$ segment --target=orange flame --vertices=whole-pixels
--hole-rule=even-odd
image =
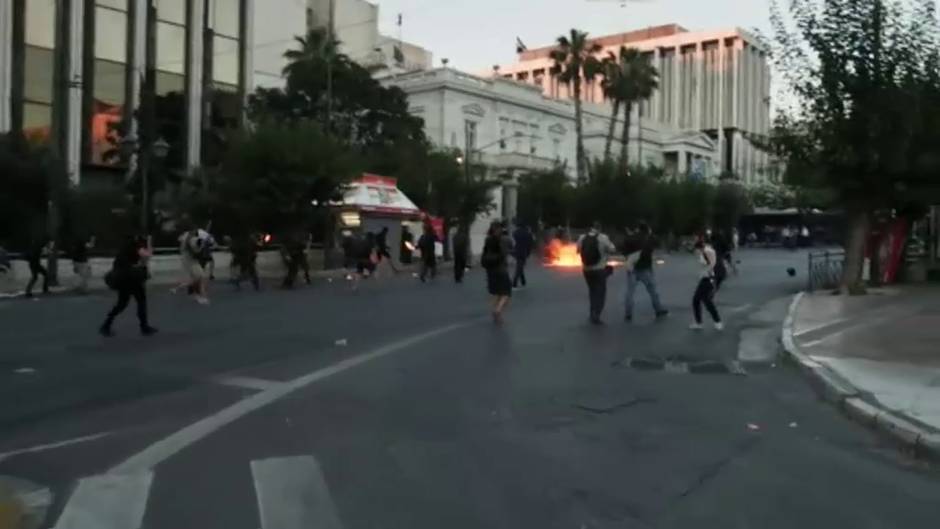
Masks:
[[[573,243],[564,243],[556,238],[550,241],[546,250],[547,265],[555,267],[581,267],[582,263],[580,255],[578,252],[577,245]]]

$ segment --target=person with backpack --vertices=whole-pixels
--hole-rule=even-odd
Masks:
[[[508,268],[511,246],[507,245],[503,227],[499,221],[494,221],[489,228],[481,257],[481,265],[486,271],[488,293],[492,296],[492,315],[494,323],[499,324],[503,323],[503,313],[511,298],[512,292],[512,286]]]
[[[106,284],[118,293],[118,300],[99,329],[100,335],[111,338],[114,334],[112,327],[115,318],[126,309],[132,296],[136,302],[140,333],[145,336],[150,336],[156,333],[157,329],[149,325],[145,284],[149,276],[147,264],[152,254],[152,247],[149,239],[142,236],[136,236],[128,239],[114,259],[112,269],[105,277]]]
[[[433,226],[429,222],[424,224],[424,231],[418,242],[418,248],[421,254],[421,264],[419,277],[422,283],[427,281],[428,275],[433,280],[436,276],[437,269],[436,254],[436,248],[437,238],[434,232]]]
[[[579,237],[576,245],[582,261],[583,274],[588,287],[590,312],[589,321],[596,326],[602,324],[601,316],[606,300],[607,280],[613,269],[608,266],[608,258],[616,252],[616,248],[607,235],[600,232],[600,224],[595,222],[589,232]]]
[[[627,288],[625,302],[625,321],[633,322],[634,295],[638,284],[643,284],[649,296],[657,319],[667,316],[670,312],[663,308],[658,292],[654,270],[654,252],[657,246],[656,240],[647,224],[641,222],[635,241],[629,250],[625,252],[627,259],[626,271],[627,275]]]
[[[715,250],[703,239],[699,239],[695,245],[695,253],[700,263],[699,280],[694,293],[692,302],[693,306],[694,321],[689,329],[696,330],[702,330],[702,304],[706,308],[714,322],[715,329],[719,331],[723,330],[724,326],[714,302],[714,297],[716,292],[715,275],[715,268],[719,259]]]

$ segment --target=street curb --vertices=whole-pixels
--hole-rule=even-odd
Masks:
[[[803,353],[797,345],[793,335],[793,328],[797,309],[806,292],[799,292],[793,299],[782,327],[781,340],[785,351],[810,378],[825,400],[835,405],[846,415],[857,422],[881,432],[912,451],[916,455],[940,461],[940,434],[926,429],[899,416],[894,412],[878,404],[863,400],[859,389],[832,370]]]

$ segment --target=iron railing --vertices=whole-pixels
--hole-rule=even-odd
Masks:
[[[823,289],[833,289],[838,287],[841,281],[844,266],[845,256],[845,252],[841,250],[837,250],[831,251],[827,250],[822,252],[811,252],[808,256],[808,290],[813,291]]]

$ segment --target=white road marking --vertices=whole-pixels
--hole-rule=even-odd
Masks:
[[[188,426],[151,445],[113,468],[110,473],[122,474],[145,471],[168,459],[185,448],[208,436],[227,425],[298,390],[371,361],[391,354],[416,344],[471,325],[481,320],[477,319],[469,322],[449,325],[387,344],[368,353],[341,361],[331,366],[312,372],[290,381],[248,397],[218,412]]]
[[[744,312],[752,308],[754,306],[751,304],[747,304],[738,306],[732,308],[727,311],[730,314],[736,314],[742,312]]]
[[[321,469],[315,458],[311,455],[251,461],[251,465],[262,529],[341,529],[342,525]]]
[[[849,318],[843,318],[838,318],[829,321],[805,328],[793,333],[793,336],[796,337],[833,326],[849,321]]]
[[[123,475],[113,474],[95,476],[80,480],[53,529],[140,529],[143,520],[153,475],[150,470],[136,473]]]
[[[24,454],[34,453],[51,450],[91,441],[103,438],[111,435],[115,432],[103,432],[95,434],[80,437],[62,441],[13,450],[5,453],[0,453],[0,461],[16,456]]]
[[[238,388],[265,391],[280,386],[283,382],[251,377],[233,376],[219,376],[211,379],[213,383]]]

